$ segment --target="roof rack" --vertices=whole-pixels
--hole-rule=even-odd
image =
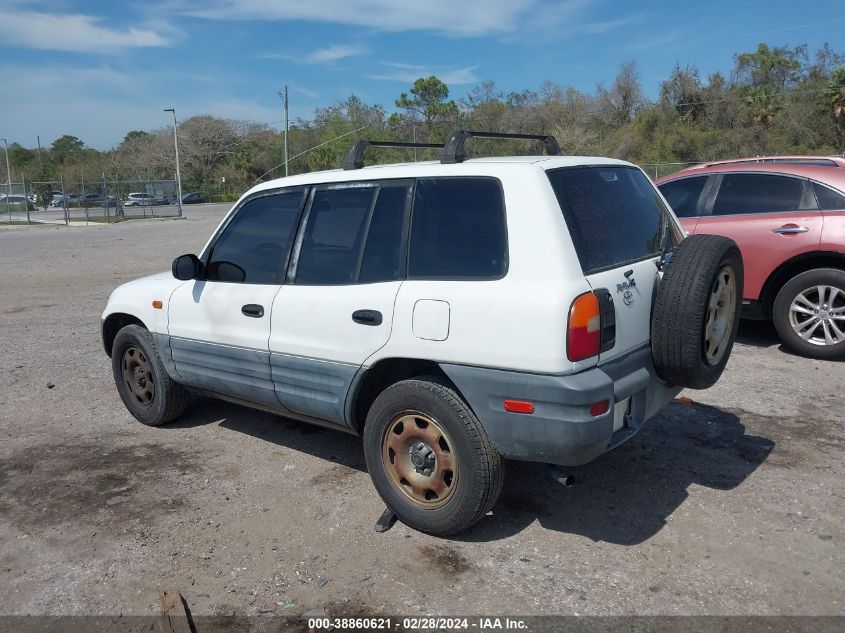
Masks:
[[[410,148],[415,148],[442,149],[443,145],[435,143],[402,142],[384,141],[358,140],[348,152],[344,160],[343,165],[343,170],[354,170],[363,168],[364,164],[363,158],[365,150],[369,147]]]
[[[464,146],[466,139],[471,137],[503,139],[536,140],[544,143],[547,154],[552,155],[563,155],[555,135],[539,135],[472,131],[460,130],[454,134],[444,146],[441,158],[441,163],[459,163],[467,159]]]

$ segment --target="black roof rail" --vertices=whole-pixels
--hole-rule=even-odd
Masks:
[[[354,170],[363,168],[364,164],[364,152],[369,147],[411,148],[427,148],[442,149],[444,145],[435,143],[400,142],[368,140],[358,140],[348,152],[344,160],[343,165],[343,170]]]
[[[536,140],[544,143],[547,154],[552,155],[563,155],[555,135],[540,135],[507,133],[472,131],[458,130],[444,146],[440,162],[445,164],[462,162],[466,159],[465,146],[465,140],[471,137],[505,139]]]

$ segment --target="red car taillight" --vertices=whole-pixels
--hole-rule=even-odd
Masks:
[[[570,361],[579,361],[599,354],[601,346],[601,313],[598,297],[592,292],[588,292],[578,296],[573,302],[569,313],[567,337],[567,356]]]

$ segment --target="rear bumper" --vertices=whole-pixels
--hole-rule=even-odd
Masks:
[[[643,346],[623,356],[586,371],[570,375],[532,374],[447,364],[440,365],[468,401],[497,450],[506,458],[574,466],[586,463],[630,438],[639,430],[643,422],[654,415],[680,392],[680,388],[670,388],[660,381],[654,370],[650,347]],[[503,409],[504,399],[530,400],[536,408],[533,414],[510,413]],[[630,397],[630,412],[623,427],[614,431],[614,412],[618,405]],[[590,405],[607,399],[611,405],[607,413],[594,417],[589,412]]]

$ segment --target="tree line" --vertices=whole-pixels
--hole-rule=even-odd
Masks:
[[[588,92],[546,81],[536,89],[503,92],[491,81],[484,81],[459,100],[450,99],[449,87],[435,76],[422,77],[396,99],[392,113],[379,104],[367,104],[354,94],[336,104],[316,109],[311,120],[297,119],[289,130],[290,173],[337,168],[355,138],[444,143],[456,128],[556,135],[565,154],[614,156],[640,164],[683,163],[767,154],[842,154],[845,150],[845,57],[826,44],[811,55],[806,46],[776,47],[760,44],[755,50],[736,54],[730,73],[715,72],[704,79],[697,67],[677,65],[661,84],[659,95],[651,100],[644,94],[635,62],[623,63],[612,83]],[[282,176],[283,133],[257,122],[227,120],[203,114],[179,122],[180,160],[185,188],[221,188],[221,182],[235,195],[259,180]],[[55,180],[61,171],[68,182],[101,180],[103,173],[110,180],[173,179],[175,165],[172,127],[148,131],[131,130],[117,147],[108,151],[96,151],[74,136],[65,135],[41,150],[14,144],[8,148],[14,181],[23,172],[28,180]],[[541,148],[523,142],[475,139],[469,148],[474,155],[539,153]],[[381,150],[367,156],[372,163],[437,157],[433,150]]]

